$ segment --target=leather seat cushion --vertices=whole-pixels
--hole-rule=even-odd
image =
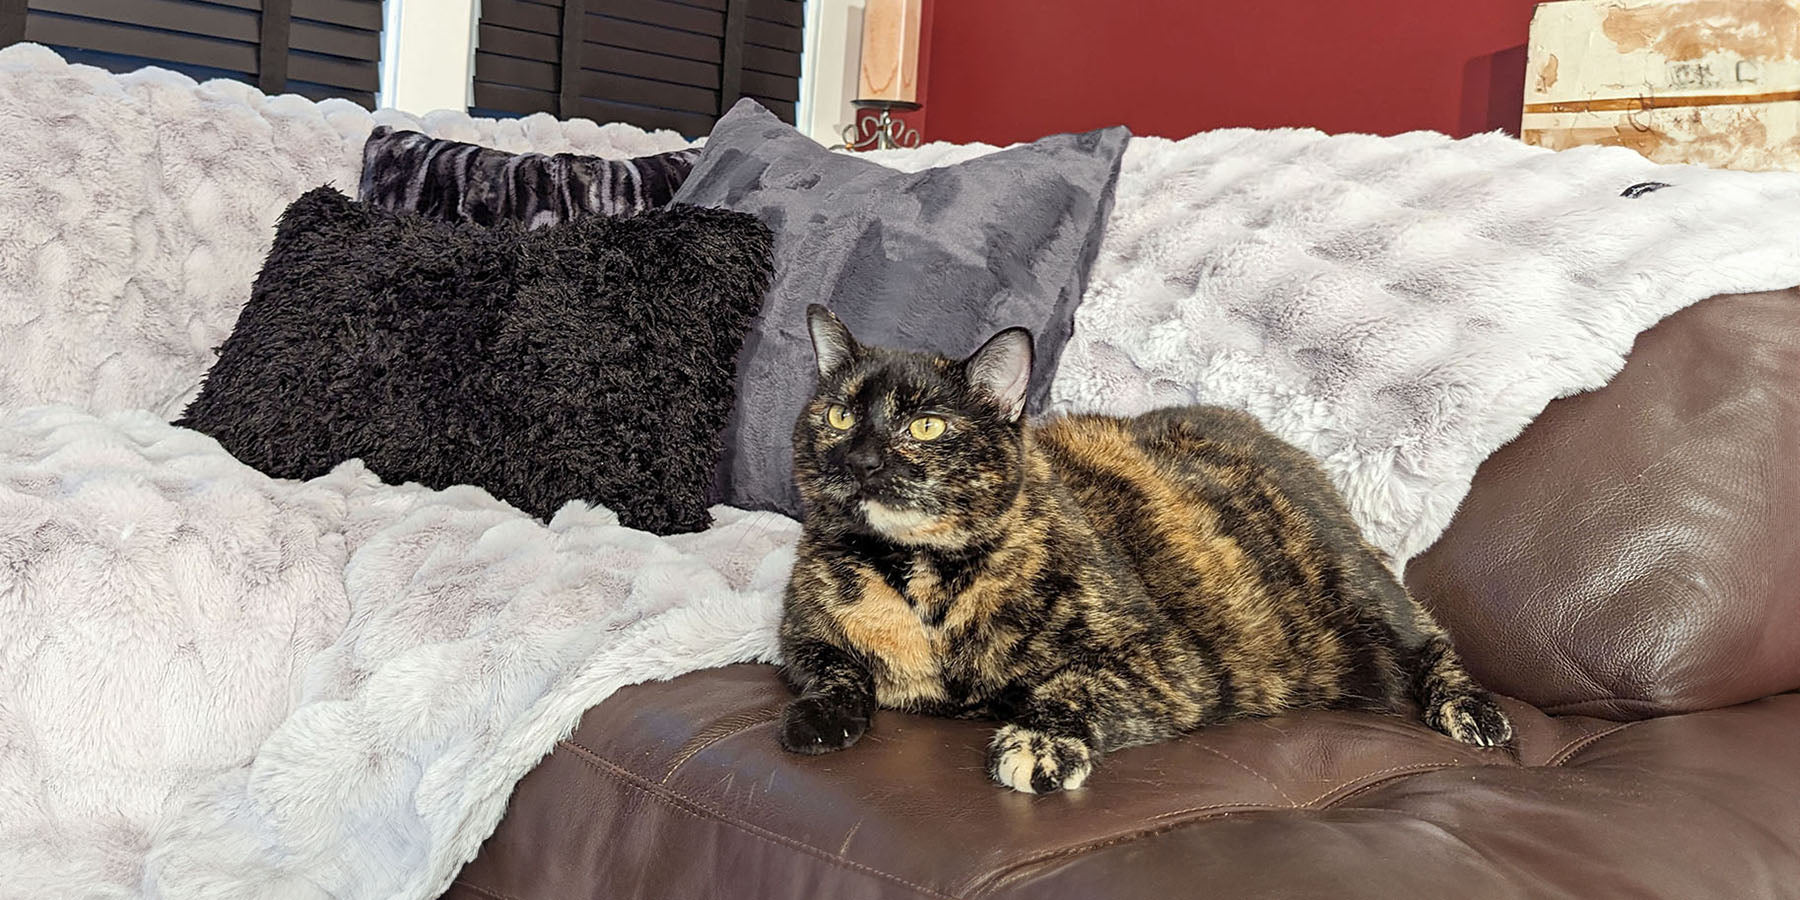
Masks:
[[[845,752],[815,757],[788,755],[775,744],[774,723],[789,695],[769,666],[735,666],[622,690],[587,714],[578,730],[520,784],[503,824],[447,896],[466,898],[1013,898],[1165,898],[1177,896],[1385,898],[1662,897],[1791,898],[1800,878],[1800,794],[1800,695],[1784,695],[1733,708],[1626,723],[1583,717],[1552,718],[1509,700],[1519,737],[1517,754],[1469,749],[1406,719],[1367,713],[1310,712],[1209,728],[1174,742],[1116,752],[1081,791],[1043,796],[1016,794],[988,783],[981,760],[992,724],[879,713],[870,735]]]

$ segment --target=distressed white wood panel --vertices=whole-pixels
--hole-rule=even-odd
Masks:
[[[1800,0],[1563,0],[1539,5],[1532,21],[1521,136],[1528,142],[1557,149],[1588,144],[1625,145],[1658,162],[1690,162],[1737,169],[1800,169]]]

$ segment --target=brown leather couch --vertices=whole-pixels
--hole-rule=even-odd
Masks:
[[[1559,401],[1483,467],[1451,530],[1407,571],[1409,583],[1454,633],[1475,672],[1504,694],[1518,734],[1516,753],[1472,750],[1402,718],[1360,713],[1310,712],[1211,728],[1171,743],[1116,752],[1083,790],[1046,796],[1019,795],[988,783],[981,763],[990,725],[880,713],[870,735],[849,751],[814,758],[784,754],[772,731],[787,694],[770,667],[737,666],[623,690],[588,713],[578,730],[518,786],[504,822],[446,896],[471,900],[680,898],[1363,898],[1800,898],[1800,693],[1800,360],[1800,291],[1711,298],[1641,336],[1625,371],[1604,389]]]

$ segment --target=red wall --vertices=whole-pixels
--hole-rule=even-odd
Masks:
[[[1331,132],[1395,133],[1424,128],[1462,135],[1498,128],[1517,132],[1525,66],[1524,46],[1535,0],[959,0],[926,0],[920,79],[926,108],[910,118],[927,140],[1009,142],[1121,123],[1137,134],[1179,137],[1210,128],[1308,126]]]

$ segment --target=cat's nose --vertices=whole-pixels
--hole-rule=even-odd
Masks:
[[[865,478],[878,472],[883,466],[882,455],[876,450],[872,448],[863,448],[851,451],[846,458],[846,463],[857,476]]]

